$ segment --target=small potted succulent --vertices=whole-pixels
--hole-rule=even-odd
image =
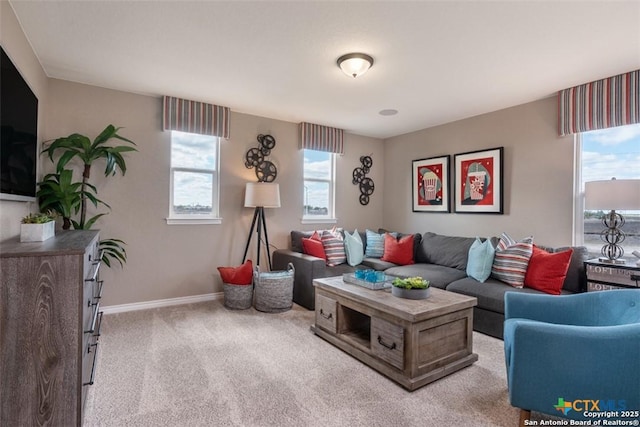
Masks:
[[[397,278],[392,281],[392,295],[402,298],[411,299],[424,299],[430,296],[430,282],[420,277],[411,277],[407,278]]]
[[[46,213],[31,213],[21,219],[21,227],[20,242],[38,242],[47,240],[55,235],[55,218],[52,214]]]

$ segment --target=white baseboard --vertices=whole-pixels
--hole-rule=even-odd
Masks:
[[[101,307],[104,314],[112,314],[125,312],[142,310],[179,305],[202,302],[216,300],[225,298],[223,292],[216,292],[218,293],[213,293],[182,297],[133,303],[116,305]]]

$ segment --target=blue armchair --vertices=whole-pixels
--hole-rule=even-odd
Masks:
[[[640,290],[627,289],[556,296],[509,292],[505,294],[504,344],[510,405],[521,409],[520,424],[530,417],[530,411],[572,419],[583,420],[593,419],[599,412],[599,419],[616,420],[640,420],[640,317]]]

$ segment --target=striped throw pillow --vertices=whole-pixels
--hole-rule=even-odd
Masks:
[[[344,240],[340,232],[335,229],[331,230],[326,230],[322,231],[321,240],[326,256],[326,262],[328,266],[336,266],[346,262],[346,254],[344,246]]]
[[[533,237],[530,236],[517,242],[510,237],[507,233],[502,233],[498,246],[496,249],[494,260],[491,271],[491,276],[496,279],[500,280],[516,288],[522,288],[524,285],[524,281],[529,262],[533,252]]]
[[[380,234],[366,228],[366,240],[365,257],[374,258],[381,258],[384,253],[384,233]]]

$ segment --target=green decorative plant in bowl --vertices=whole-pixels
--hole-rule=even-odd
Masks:
[[[22,218],[21,223],[24,224],[42,224],[50,222],[55,220],[55,216],[51,214],[47,213],[31,213]]]
[[[420,277],[412,277],[408,278],[396,278],[392,283],[392,295],[402,298],[411,299],[424,299],[430,296],[430,282]]]
[[[21,225],[20,242],[38,242],[47,240],[55,235],[55,216],[48,213],[31,213],[22,218]]]

